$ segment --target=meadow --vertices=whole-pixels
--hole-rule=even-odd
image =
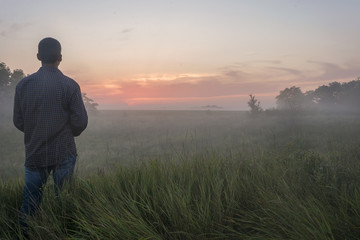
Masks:
[[[54,197],[51,180],[47,185],[41,208],[33,218],[29,219],[31,239],[297,239],[360,239],[360,114],[298,113],[266,112],[252,117],[246,112],[212,111],[101,111],[90,118],[88,129],[76,140],[79,154],[74,181],[63,192],[58,198]],[[12,126],[10,121],[2,121],[0,129],[0,239],[16,239],[19,233],[17,225],[17,211],[21,203],[24,158],[23,135]]]

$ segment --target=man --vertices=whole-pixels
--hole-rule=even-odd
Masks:
[[[47,181],[49,175],[52,171],[55,188],[55,193],[58,194],[65,182],[70,180],[73,173],[77,155],[74,137],[80,135],[87,128],[88,118],[84,105],[79,85],[72,79],[62,74],[58,67],[62,59],[60,43],[56,39],[50,38],[45,38],[39,42],[37,58],[41,61],[42,67],[35,73],[26,77],[20,81],[16,87],[14,102],[14,107],[13,120],[14,124],[20,131],[24,132],[24,140],[26,153],[25,168],[25,184],[23,194],[23,199],[19,217],[21,226],[26,228],[25,217],[29,215],[33,215],[41,201],[44,185]]]

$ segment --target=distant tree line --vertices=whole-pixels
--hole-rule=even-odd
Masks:
[[[291,110],[295,111],[304,110],[315,110],[338,111],[360,111],[360,78],[358,78],[349,82],[341,83],[337,82],[333,82],[327,85],[323,85],[314,90],[312,90],[305,92],[301,91],[300,87],[293,86],[280,91],[280,94],[276,98],[277,108],[281,110]]]
[[[16,69],[12,71],[10,69],[5,63],[1,62],[0,63],[0,119],[5,118],[3,117],[8,117],[12,114],[13,102],[15,88],[18,82],[25,77],[24,71],[20,69]]]
[[[8,117],[12,115],[13,101],[16,86],[18,82],[26,76],[22,69],[16,69],[12,71],[10,69],[4,62],[0,62],[0,119],[4,117]],[[83,93],[83,98],[85,106],[90,113],[96,113],[98,104],[91,98],[87,97],[86,93]]]
[[[295,112],[304,111],[313,111],[318,110],[340,112],[360,112],[360,76],[356,79],[345,83],[333,82],[326,85],[319,86],[317,89],[303,92],[300,87],[293,86],[280,91],[279,95],[276,98],[277,110],[284,111],[291,111]],[[260,112],[263,111],[258,100],[256,99],[254,95],[250,94],[250,99],[248,103],[251,115],[255,115]]]

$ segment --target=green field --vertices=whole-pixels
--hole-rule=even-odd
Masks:
[[[30,222],[32,239],[297,239],[360,239],[360,116],[355,114],[340,115],[332,114],[299,114],[267,112],[253,118],[245,112],[210,111],[100,111],[97,115],[91,117],[88,128],[77,140],[79,157],[74,182],[55,202],[50,181],[47,186],[41,208]],[[17,235],[17,211],[21,203],[24,156],[23,137],[9,122],[3,121],[0,126],[0,239],[14,239]]]

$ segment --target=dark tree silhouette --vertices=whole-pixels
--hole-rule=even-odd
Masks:
[[[249,96],[250,98],[248,102],[247,103],[250,108],[250,113],[252,114],[256,114],[262,111],[262,109],[260,105],[260,101],[258,101],[251,93]]]
[[[14,99],[15,88],[17,84],[21,79],[25,77],[25,75],[22,70],[18,69],[11,71],[9,67],[4,63],[0,61],[0,112],[1,118],[4,117],[9,117],[12,115],[13,97]]]
[[[304,106],[306,102],[305,96],[303,92],[301,91],[300,87],[292,86],[291,88],[287,88],[281,91],[280,92],[280,93],[276,98],[277,107],[281,110],[289,110],[296,111],[301,110]]]
[[[333,106],[339,104],[339,102],[341,98],[342,91],[342,87],[340,83],[338,82],[333,82],[328,85],[329,86],[324,85],[317,88],[314,92],[314,94],[316,98],[318,103],[324,106]]]
[[[0,91],[3,92],[7,92],[13,90],[17,84],[21,79],[25,77],[24,71],[20,69],[16,69],[12,71],[10,69],[5,63],[1,62],[0,63]]]
[[[0,63],[0,90],[5,90],[5,89],[8,85],[10,81],[11,73],[10,69],[7,67],[5,63],[1,62]]]
[[[342,84],[343,91],[342,98],[342,104],[346,105],[347,106],[353,110],[359,111],[360,109],[360,77],[359,77],[355,80],[351,81],[347,83]]]
[[[301,89],[298,87],[292,86],[294,87],[283,89],[277,97],[276,97],[278,109],[283,110],[306,110],[304,109],[312,110],[316,109],[330,111],[360,111],[360,77],[355,80],[348,82],[342,83],[336,82],[332,82],[327,85],[323,85],[314,90],[307,91],[306,93],[302,93]]]
[[[83,95],[83,99],[85,107],[89,113],[96,113],[97,111],[97,109],[98,103],[94,102],[94,100],[88,97],[86,93],[81,94]]]
[[[359,110],[360,106],[359,104],[360,100],[360,78],[346,83],[333,82],[328,85],[324,85],[319,87],[314,91],[313,95],[313,99],[320,107],[324,109],[339,110]]]
[[[25,75],[23,71],[24,70],[19,69],[15,69],[15,71],[14,69],[11,75],[10,82],[9,88],[10,86],[10,90],[14,90],[16,86],[18,83],[19,82],[25,77]]]

